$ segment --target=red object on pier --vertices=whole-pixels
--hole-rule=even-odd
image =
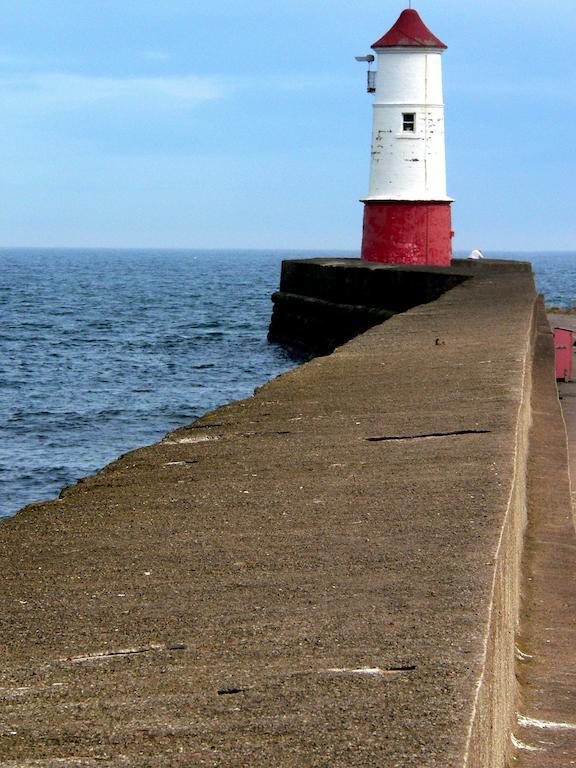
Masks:
[[[573,367],[573,331],[570,329],[555,327],[554,332],[555,360],[556,374],[556,380],[570,381],[572,379]]]
[[[451,206],[449,202],[433,202],[423,201],[398,202],[379,201],[365,203],[362,248],[361,259],[385,263],[408,264],[428,264],[440,266],[450,266],[452,251]]]

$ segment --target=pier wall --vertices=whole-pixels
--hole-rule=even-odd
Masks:
[[[275,311],[290,308],[277,327],[289,329],[287,317],[300,317],[290,342],[317,353],[318,332],[305,330],[310,316],[318,318],[318,301],[329,325],[333,304],[341,330],[349,306],[390,313],[361,335],[257,389],[253,397],[223,407],[153,445],[128,454],[50,503],[32,506],[0,525],[3,611],[1,689],[6,700],[0,754],[3,766],[50,765],[82,758],[82,764],[257,767],[370,766],[503,766],[510,755],[518,696],[514,656],[520,597],[520,565],[526,518],[527,449],[534,405],[531,387],[537,300],[529,266],[457,265],[446,274],[391,268],[316,261],[285,267]],[[419,306],[410,297],[409,284],[418,285]],[[330,344],[340,344],[340,329]]]
[[[447,291],[464,282],[472,276],[482,274],[488,270],[493,274],[530,272],[530,265],[524,262],[492,260],[488,263],[454,260],[451,268],[406,265],[394,266],[353,259],[304,259],[283,261],[279,290],[272,297],[274,307],[268,336],[270,341],[284,344],[309,355],[324,355],[372,327],[416,306],[434,301]]]

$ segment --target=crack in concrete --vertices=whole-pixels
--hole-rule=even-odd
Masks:
[[[429,439],[476,434],[487,434],[491,433],[491,430],[481,429],[468,429],[466,430],[458,430],[446,432],[428,433],[416,435],[372,437],[365,438],[369,442],[403,441]]]
[[[154,644],[147,646],[134,648],[116,649],[105,651],[90,653],[84,655],[61,658],[60,661],[67,662],[78,663],[102,660],[117,657],[128,656],[149,653],[155,651],[167,651],[184,650],[188,647],[183,643],[167,643],[165,644]]]

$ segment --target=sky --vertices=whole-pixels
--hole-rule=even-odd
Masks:
[[[359,199],[368,192],[372,98],[365,92],[365,65],[354,62],[392,25],[407,3],[394,0],[288,0],[0,0],[0,247],[88,247],[235,248],[359,250],[363,211]],[[432,31],[450,46],[443,58],[447,132],[448,192],[454,199],[455,249],[478,247],[495,251],[576,250],[576,70],[573,59],[576,6],[573,0],[546,2],[531,0],[422,0],[412,3]]]

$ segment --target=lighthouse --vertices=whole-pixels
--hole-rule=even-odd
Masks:
[[[374,93],[371,168],[368,195],[361,201],[365,204],[363,229],[362,259],[393,264],[422,264],[448,266],[451,261],[451,202],[446,190],[444,111],[442,79],[442,56],[447,46],[426,27],[416,10],[410,8],[403,11],[393,27],[372,45],[375,54],[356,58],[370,63],[377,59],[376,71],[368,72],[368,91]]]

